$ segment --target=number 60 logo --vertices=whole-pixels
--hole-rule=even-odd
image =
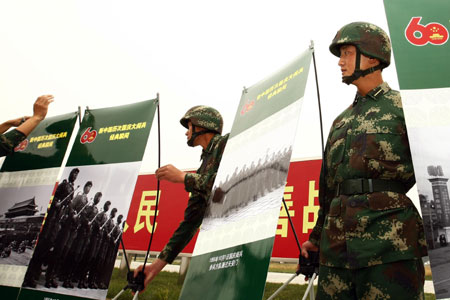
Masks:
[[[412,44],[418,46],[423,46],[429,43],[436,45],[442,45],[446,43],[449,37],[449,33],[446,27],[441,24],[437,23],[431,23],[424,25],[419,24],[422,18],[423,17],[413,17],[410,21],[405,31],[405,35],[408,41]]]

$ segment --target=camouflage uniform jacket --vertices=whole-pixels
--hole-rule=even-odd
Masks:
[[[422,220],[411,200],[404,194],[382,191],[356,195],[336,195],[337,185],[345,180],[363,178],[381,179],[400,182],[408,191],[415,183],[415,179],[401,101],[400,93],[390,89],[386,82],[371,91],[364,97],[357,95],[353,104],[337,117],[332,125],[327,142],[320,180],[319,202],[320,208],[316,224],[309,238],[312,243],[320,247],[320,263],[327,266],[354,269],[403,260],[419,258],[427,253],[424,236]]]
[[[191,193],[187,207],[184,213],[184,219],[172,236],[160,254],[159,258],[171,264],[175,258],[194,236],[202,222],[215,178],[229,134],[223,136],[216,134],[211,140],[206,148],[201,155],[202,163],[199,169],[194,173],[190,173],[186,174],[184,183],[186,191]]]
[[[23,141],[26,137],[23,133],[15,129],[11,130],[6,133],[0,135],[0,157],[8,155],[12,153],[15,147]]]

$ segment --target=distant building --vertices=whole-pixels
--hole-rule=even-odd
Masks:
[[[439,223],[438,218],[436,212],[434,201],[428,201],[427,196],[419,193],[420,207],[421,205],[422,216],[424,224],[424,228],[428,246],[431,250],[435,248],[435,242],[439,235]]]
[[[437,217],[441,227],[450,227],[450,201],[448,189],[447,184],[449,178],[445,178],[441,166],[434,167],[429,165],[428,170],[429,175],[433,177],[428,179],[431,183],[433,196]]]
[[[7,218],[13,218],[19,216],[33,216],[38,210],[36,209],[37,205],[35,203],[35,197],[32,198],[24,201],[19,202],[15,204],[10,208],[8,210],[5,214],[6,219]]]

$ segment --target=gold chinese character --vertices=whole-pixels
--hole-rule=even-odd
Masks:
[[[150,218],[155,216],[155,211],[153,208],[156,204],[156,199],[157,191],[143,191],[139,208],[136,221],[134,228],[134,233],[138,232],[145,226],[148,232],[151,233],[151,229],[152,225]],[[152,197],[152,200],[147,200],[147,197]],[[157,226],[157,223],[155,223],[155,231]],[[156,216],[160,213],[158,212],[160,211],[156,212]],[[161,197],[161,191],[158,196]],[[144,221],[140,220],[144,217]]]
[[[287,220],[288,215],[286,210],[284,206],[284,204],[283,203],[281,209],[280,213],[280,217],[278,221],[278,227],[280,227],[281,228],[277,228],[276,233],[277,235],[281,235],[283,238],[288,236],[288,218]],[[285,188],[285,192],[284,196],[285,202],[288,209],[289,214],[291,217],[295,216],[295,211],[290,209],[293,205],[293,201],[286,201],[292,199],[292,197],[291,193],[293,192],[294,188],[293,186],[286,186]]]
[[[302,231],[303,233],[307,233],[309,229],[313,228],[317,219],[317,217],[319,208],[320,207],[315,205],[314,200],[319,195],[319,191],[315,189],[315,181],[313,180],[309,182],[308,202],[308,206],[304,206],[303,215],[303,222]],[[312,212],[313,216],[313,221],[309,221],[309,217]]]

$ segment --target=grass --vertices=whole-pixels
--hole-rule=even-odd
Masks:
[[[138,296],[140,300],[177,300],[181,292],[182,284],[178,283],[178,273],[165,272],[161,272],[150,284],[144,293]],[[108,292],[107,299],[112,299],[126,284],[126,270],[119,270],[116,268],[113,272]],[[301,299],[305,292],[307,286],[305,285],[289,284],[274,300],[296,300]],[[268,283],[267,282],[263,299],[269,298],[282,284]],[[130,291],[126,290],[125,293],[120,296],[120,300],[132,300],[133,296]],[[426,294],[426,300],[432,300],[436,299],[434,294]]]

